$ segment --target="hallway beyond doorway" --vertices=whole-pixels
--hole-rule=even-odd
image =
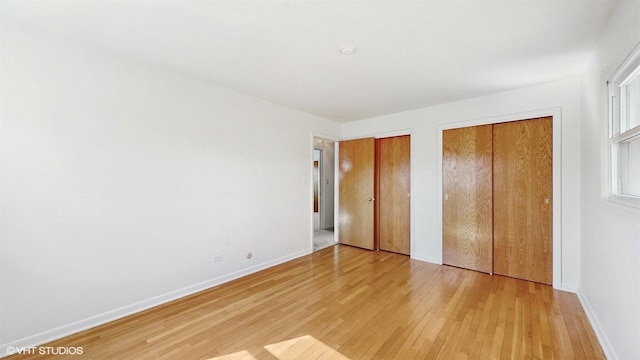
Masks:
[[[313,245],[313,251],[317,251],[337,244],[337,242],[335,239],[335,235],[332,227],[328,229],[319,229],[318,222],[319,224],[319,217],[318,213],[314,213],[314,222]]]

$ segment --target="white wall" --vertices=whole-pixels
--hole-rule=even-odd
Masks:
[[[582,218],[582,236],[581,277],[579,295],[596,330],[609,359],[640,359],[640,210],[620,207],[607,202],[603,198],[608,170],[607,155],[607,111],[605,83],[634,47],[640,43],[640,1],[635,0],[621,2],[613,15],[583,78],[582,107],[583,116],[581,156]]]
[[[39,37],[6,22],[2,24],[1,134],[0,331],[1,355],[8,345],[34,345],[224,281],[311,252],[311,162],[314,132],[338,136],[339,124],[221,88],[193,78]],[[211,263],[212,254],[224,253],[222,262]],[[245,257],[248,252],[254,253],[249,261]]]
[[[457,123],[464,127],[474,122],[496,119],[522,119],[523,114],[541,113],[557,111],[561,112],[561,174],[554,174],[561,177],[561,199],[553,198],[562,202],[559,233],[561,250],[560,269],[554,268],[554,272],[559,271],[559,283],[554,282],[554,287],[576,292],[579,281],[580,227],[580,161],[578,156],[580,148],[580,79],[570,79],[544,85],[431,107],[345,124],[342,129],[342,137],[347,138],[370,136],[398,131],[410,131],[412,144],[411,154],[412,180],[412,224],[413,228],[412,257],[436,263],[442,263],[441,220],[442,216],[438,186],[439,170],[439,144],[440,130],[443,126],[450,127]]]

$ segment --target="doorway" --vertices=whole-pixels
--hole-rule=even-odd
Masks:
[[[335,143],[331,140],[316,137],[314,138],[313,161],[313,202],[312,206],[313,226],[313,251],[317,251],[337,244],[334,231],[334,201],[335,163]]]

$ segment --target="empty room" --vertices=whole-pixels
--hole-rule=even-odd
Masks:
[[[211,0],[124,1],[0,0],[0,358],[18,359],[640,359],[640,0],[215,1]]]

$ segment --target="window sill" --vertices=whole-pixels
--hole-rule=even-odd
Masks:
[[[640,210],[640,197],[611,194],[605,198],[606,201],[612,204],[624,207],[629,209]]]

